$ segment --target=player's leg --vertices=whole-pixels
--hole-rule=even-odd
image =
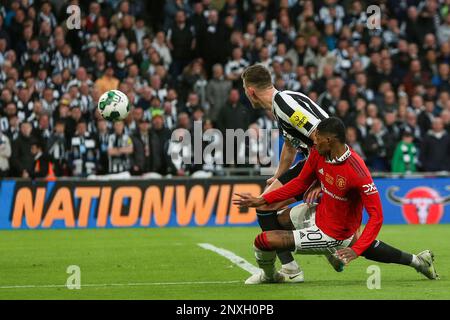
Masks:
[[[426,250],[416,255],[401,250],[391,246],[383,241],[375,240],[366,251],[365,251],[360,255],[369,260],[385,263],[393,263],[413,267],[417,272],[421,273],[430,279],[437,279],[439,277],[434,266],[434,255],[430,250]]]
[[[258,266],[262,269],[262,273],[257,273],[248,278],[245,282],[245,284],[259,284],[268,283],[289,282],[285,280],[290,280],[289,276],[286,276],[280,272],[276,271],[275,264],[277,254],[277,250],[288,251],[288,250],[293,251],[295,247],[294,237],[292,231],[278,230],[272,230],[270,231],[264,231],[255,237],[254,246],[255,256]],[[301,279],[303,282],[303,273]]]
[[[279,223],[284,226],[284,230],[288,230],[301,229],[310,227],[315,224],[315,211],[317,204],[309,204],[311,205],[303,204],[294,207],[290,211],[288,215],[282,214],[278,216]],[[344,269],[344,263],[339,259],[331,252],[324,253],[324,255],[327,260],[334,269],[336,271],[341,273]],[[292,229],[288,228],[292,225]]]
[[[278,230],[283,229],[278,222],[277,216],[279,210],[303,197],[301,196],[294,199],[285,200],[287,201],[275,205],[259,207],[256,211],[259,224],[263,231]],[[265,190],[263,194],[270,192],[277,189],[299,175],[304,165],[305,161],[300,161],[290,169],[278,179],[277,179]],[[276,252],[282,264],[282,271],[291,274],[299,273],[301,271],[292,254],[288,251],[284,251],[280,252]]]
[[[314,214],[316,205],[301,204],[293,208],[284,210],[279,216],[279,223],[286,229],[291,230],[279,230],[265,231],[258,235],[255,239],[254,245],[256,261],[263,272],[253,275],[245,281],[246,284],[256,284],[276,282],[304,282],[303,272],[294,276],[276,271],[275,266],[276,252],[281,251],[286,251],[304,254],[329,254],[334,252],[338,249],[348,246],[351,242],[351,239],[344,240],[340,241],[332,238],[323,233],[315,224],[315,221],[310,219]],[[294,227],[301,227],[303,228],[293,230]]]

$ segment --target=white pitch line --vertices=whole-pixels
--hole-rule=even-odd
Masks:
[[[101,284],[81,284],[81,289],[84,287],[109,287],[132,286],[148,286],[171,285],[192,285],[215,284],[224,284],[239,283],[243,281],[237,280],[233,280],[231,281],[203,281],[193,282],[195,281],[189,282],[163,282],[141,283],[125,283],[119,284],[121,283]],[[68,285],[12,285],[10,286],[0,286],[0,289],[23,289],[44,288],[64,288]]]
[[[208,243],[198,243],[199,246],[207,250],[213,251],[214,252],[226,258],[238,266],[251,274],[254,274],[260,272],[260,269],[253,265],[243,258],[226,249],[220,248]]]

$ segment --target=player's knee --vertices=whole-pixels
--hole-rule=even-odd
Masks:
[[[256,236],[254,243],[254,246],[259,249],[263,251],[271,251],[273,250],[267,238],[267,232],[263,231],[265,232],[263,232]]]

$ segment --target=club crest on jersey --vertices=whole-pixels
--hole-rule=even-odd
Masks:
[[[326,173],[325,173],[325,181],[330,184],[333,185],[334,183],[334,179],[330,174]]]
[[[299,111],[295,111],[289,118],[291,123],[292,124],[298,128],[302,128],[308,121],[308,119],[304,114]]]
[[[336,186],[340,189],[344,189],[346,185],[346,179],[343,177],[339,175],[337,175],[336,182]]]
[[[450,203],[450,195],[443,197],[435,190],[431,188],[422,186],[411,189],[402,197],[395,195],[395,192],[399,190],[399,187],[394,186],[387,189],[387,197],[390,202],[402,207],[403,216],[408,223],[413,224],[438,224],[444,213],[444,206]]]

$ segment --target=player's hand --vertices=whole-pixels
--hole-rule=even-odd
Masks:
[[[321,192],[322,192],[321,185],[319,180],[315,180],[304,194],[303,199],[305,203],[310,204],[317,201],[320,196]]]
[[[266,186],[270,186],[277,178],[278,177],[274,176],[266,180]]]
[[[353,260],[357,258],[358,256],[354,251],[354,250],[348,247],[338,250],[337,250],[336,254],[339,259],[346,265],[347,265]]]
[[[321,188],[320,184],[313,184],[304,194],[303,199],[305,203],[310,204],[317,202],[318,199],[322,191]]]
[[[247,207],[258,207],[265,204],[266,203],[265,199],[261,197],[259,198],[254,197],[249,193],[244,193],[238,194],[240,193],[235,193],[236,196],[241,197],[233,199],[233,204],[239,206],[240,208]]]

